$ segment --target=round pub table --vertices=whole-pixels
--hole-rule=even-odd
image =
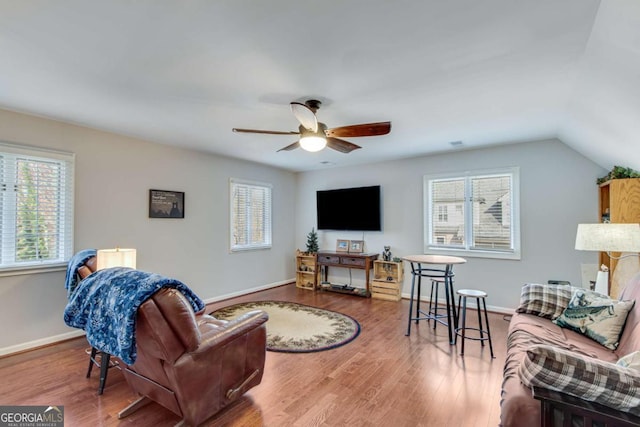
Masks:
[[[412,276],[411,295],[410,299],[409,316],[406,336],[410,336],[412,320],[417,323],[421,320],[431,320],[447,325],[450,344],[455,345],[455,330],[458,326],[458,322],[453,291],[453,265],[466,263],[466,259],[454,256],[434,255],[420,254],[422,255],[409,255],[402,258],[410,263]],[[445,323],[437,314],[420,310],[421,279],[424,277],[430,280],[435,279],[443,279],[445,286],[447,320]],[[415,298],[415,313],[413,308]]]

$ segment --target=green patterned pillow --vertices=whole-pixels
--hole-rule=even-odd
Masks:
[[[559,317],[552,321],[559,326],[570,329],[585,335],[612,350],[616,349],[629,312],[633,306],[635,301],[618,301],[596,292],[579,288],[573,291],[571,300],[568,306]]]

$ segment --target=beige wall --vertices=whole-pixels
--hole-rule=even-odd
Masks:
[[[339,168],[296,174],[252,163],[170,147],[26,115],[0,110],[0,140],[76,152],[76,193],[75,248],[129,246],[138,248],[138,268],[175,277],[183,281],[205,300],[234,295],[285,281],[294,276],[293,254],[296,248],[304,248],[307,233],[315,226],[315,190],[366,185],[382,185],[384,231],[375,233],[319,232],[321,249],[334,249],[336,238],[365,239],[368,251],[379,252],[384,245],[391,245],[395,257],[422,251],[422,178],[424,174],[515,166],[520,166],[522,259],[518,261],[473,258],[456,270],[456,286],[475,287],[489,291],[488,305],[500,309],[513,309],[517,304],[520,288],[524,282],[563,279],[580,284],[580,263],[597,263],[597,255],[573,250],[576,224],[597,220],[597,188],[594,180],[607,172],[557,139],[450,153],[347,168]],[[76,331],[65,326],[61,317],[67,298],[63,285],[64,271],[0,278],[0,354],[57,339]],[[273,183],[273,248],[269,250],[230,254],[228,250],[228,181],[230,176]],[[148,192],[151,188],[186,192],[185,220],[148,219]],[[354,284],[362,285],[361,270],[352,270]],[[333,270],[346,281],[350,280],[345,271]],[[409,291],[410,279],[406,273],[404,291]]]
[[[50,148],[76,153],[75,232],[75,249],[121,247],[135,247],[138,251],[138,268],[159,273],[182,280],[204,299],[213,299],[279,283],[292,278],[294,269],[295,177],[293,173],[261,165],[187,150],[183,150],[77,126],[7,111],[0,109],[0,141]],[[65,326],[62,317],[66,299],[63,271],[0,278],[0,354],[61,337],[74,330]],[[229,177],[266,182],[273,184],[273,249],[229,254]],[[148,219],[148,189],[185,191],[185,219]]]
[[[486,303],[496,309],[508,310],[517,307],[522,284],[529,282],[545,283],[549,279],[569,280],[577,286],[581,285],[581,263],[597,263],[597,254],[574,250],[575,235],[578,222],[597,222],[598,196],[596,178],[607,173],[602,168],[556,139],[441,154],[347,168],[339,168],[301,174],[298,184],[298,200],[296,216],[298,220],[297,241],[301,241],[315,223],[315,191],[321,189],[374,185],[382,185],[383,232],[346,232],[324,231],[318,232],[321,249],[334,249],[336,239],[365,239],[366,251],[381,252],[384,245],[390,245],[394,256],[423,253],[423,175],[430,174],[492,169],[516,166],[520,167],[521,230],[522,260],[505,260],[482,258],[468,258],[468,263],[455,269],[456,288],[468,287],[486,290],[490,294]],[[364,281],[361,272],[353,270],[351,280],[345,270],[334,269],[335,281],[344,283],[350,280],[359,287]],[[404,292],[407,297],[410,290],[410,274],[406,265]]]

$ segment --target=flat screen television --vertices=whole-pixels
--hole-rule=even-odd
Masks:
[[[317,230],[382,231],[380,186],[363,187],[325,190],[317,191],[316,197],[317,205]]]

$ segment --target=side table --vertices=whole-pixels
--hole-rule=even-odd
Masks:
[[[412,281],[408,322],[406,336],[410,335],[412,321],[418,322],[420,320],[431,320],[447,325],[449,340],[451,345],[455,344],[455,332],[458,322],[453,291],[453,265],[466,263],[466,259],[460,257],[437,255],[426,255],[422,254],[405,256],[403,259],[411,264]],[[420,308],[421,281],[422,277],[430,279],[440,279],[444,280],[446,301],[447,321],[445,322],[436,314],[424,312]],[[424,267],[423,264],[431,266],[437,265],[445,267],[443,268]],[[413,310],[414,298],[416,306],[415,315]]]

